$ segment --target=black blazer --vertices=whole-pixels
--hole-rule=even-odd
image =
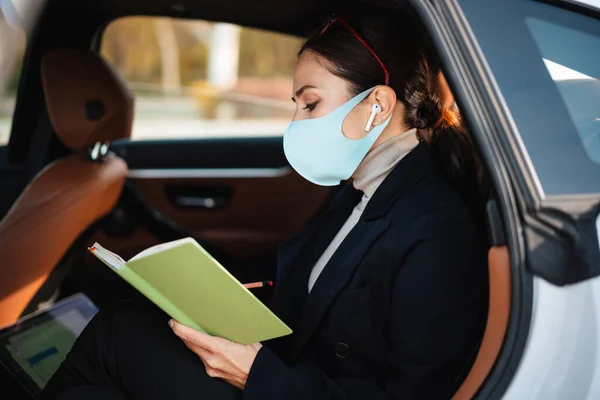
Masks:
[[[446,182],[431,156],[426,143],[421,143],[398,164],[372,197],[357,224],[337,249],[308,296],[308,278],[312,267],[344,223],[362,194],[349,185],[342,189],[323,213],[308,224],[279,251],[276,312],[294,331],[293,335],[265,343],[254,362],[243,394],[244,400],[399,399],[449,399],[464,377],[479,346],[487,315],[488,291],[486,248],[480,234],[476,230],[470,213],[455,188]]]

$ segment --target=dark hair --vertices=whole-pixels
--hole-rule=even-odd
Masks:
[[[389,14],[389,12],[367,13],[363,9],[360,13],[340,15],[369,45],[384,63],[389,72],[389,86],[395,91],[397,98],[405,106],[404,123],[411,128],[417,128],[421,139],[427,141],[432,152],[442,165],[449,179],[462,185],[466,180],[476,185],[481,176],[481,169],[472,143],[461,123],[458,112],[448,109],[444,109],[442,96],[437,84],[437,79],[440,69],[429,54],[428,47],[414,16],[406,12]],[[322,33],[323,27],[303,44],[299,54],[305,51],[312,51],[324,57],[329,62],[325,65],[332,73],[346,80],[349,84],[350,93],[354,96],[374,86],[385,84],[385,73],[382,67],[366,46],[358,39],[341,22],[334,22]]]

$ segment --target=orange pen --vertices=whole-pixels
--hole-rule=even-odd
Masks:
[[[257,282],[249,283],[244,284],[245,287],[249,289],[253,289],[258,288],[269,286],[273,286],[273,281],[261,281]]]

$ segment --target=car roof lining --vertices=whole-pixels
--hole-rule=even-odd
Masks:
[[[79,18],[98,21],[105,24],[115,19],[128,16],[166,16],[224,22],[301,36],[305,36],[312,29],[321,22],[324,16],[331,12],[368,6],[385,7],[396,7],[403,1],[385,0],[270,0],[112,0],[82,2],[78,0],[48,0],[47,7],[55,19],[72,20],[74,14],[82,14]]]

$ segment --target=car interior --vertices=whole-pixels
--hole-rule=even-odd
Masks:
[[[100,52],[104,30],[116,19],[137,16],[216,21],[301,37],[315,27],[329,12],[340,7],[393,7],[393,3],[371,1],[351,3],[308,0],[199,1],[127,0],[82,3],[72,0],[49,0],[36,30],[29,37],[18,90],[9,145],[0,148],[0,275],[0,326],[11,324],[17,319],[75,293],[84,292],[100,309],[119,299],[138,295],[90,255],[86,248],[96,241],[127,259],[155,244],[192,235],[242,282],[249,276],[268,276],[275,266],[277,248],[324,205],[336,190],[317,186],[305,181],[290,168],[283,153],[281,136],[170,139],[130,141],[135,117],[135,96],[130,84]],[[502,218],[492,194],[484,208],[489,241],[489,314],[484,336],[469,372],[453,399],[472,399],[488,378],[502,349],[510,314],[511,296],[511,267]],[[268,305],[272,292],[267,287],[255,293]]]

